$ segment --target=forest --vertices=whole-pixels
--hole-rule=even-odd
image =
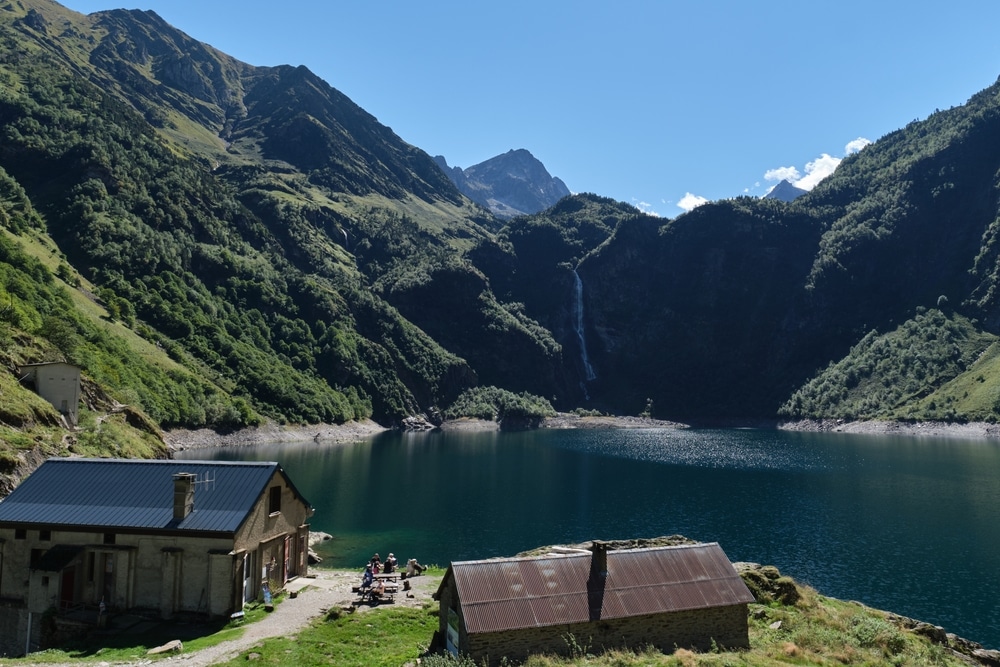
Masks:
[[[305,67],[252,67],[191,39],[150,12],[115,10],[81,16],[49,0],[21,0],[0,6],[0,354],[6,400],[0,412],[0,438],[15,450],[64,447],[53,410],[32,400],[15,375],[19,364],[63,360],[83,368],[94,427],[78,440],[132,442],[143,455],[158,455],[158,431],[173,428],[237,429],[262,423],[311,424],[371,419],[392,427],[408,416],[488,418],[525,428],[557,410],[652,416],[698,424],[793,419],[997,420],[1000,415],[1000,374],[993,372],[1000,324],[997,176],[1000,171],[1000,87],[987,88],[962,105],[909,124],[844,160],[834,174],[792,203],[744,197],[714,202],[671,220],[647,216],[631,206],[589,193],[570,195],[543,212],[501,220],[460,193],[428,154],[406,142]]]

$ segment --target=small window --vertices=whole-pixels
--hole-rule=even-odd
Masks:
[[[281,486],[274,486],[269,489],[269,513],[273,514],[281,512]]]
[[[49,583],[49,577],[44,575],[41,579],[41,583],[43,587],[48,587]]]
[[[39,541],[51,541],[51,530],[39,530]]]
[[[103,538],[103,544],[112,545],[116,543],[116,533],[104,533]]]
[[[27,530],[23,528],[16,528],[14,534],[14,538],[17,540],[25,540],[27,536]]]
[[[30,554],[30,566],[32,569],[36,567],[41,560],[44,553],[44,549],[31,549]]]

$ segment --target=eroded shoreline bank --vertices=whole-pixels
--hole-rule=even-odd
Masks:
[[[238,447],[280,442],[316,442],[322,444],[335,444],[355,442],[392,430],[369,420],[335,425],[324,424],[297,426],[285,426],[274,424],[228,432],[219,432],[209,429],[168,431],[163,433],[164,440],[171,451],[215,447]],[[796,420],[798,421],[718,425],[731,428],[746,427],[791,431],[857,434],[914,436],[993,440],[1000,439],[1000,424],[981,422],[912,422],[821,420]],[[581,416],[570,413],[562,413],[545,419],[539,424],[538,429],[636,429],[709,427],[633,416]],[[439,428],[444,431],[485,432],[502,430],[499,422],[474,419],[459,419],[444,422]]]

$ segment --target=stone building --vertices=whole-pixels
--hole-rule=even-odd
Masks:
[[[503,658],[519,661],[534,653],[568,654],[573,642],[592,651],[653,646],[669,653],[679,646],[706,650],[712,647],[749,648],[747,606],[754,599],[717,543],[610,551],[604,543],[596,542],[589,552],[451,563],[435,596],[440,602],[440,634],[449,650],[495,666]]]
[[[101,606],[109,613],[127,610],[142,611],[166,618],[184,612],[214,617],[230,614],[260,595],[265,581],[272,591],[279,590],[290,577],[307,574],[309,519],[313,510],[276,462],[215,462],[53,458],[45,462],[0,503],[0,654],[16,655],[45,645],[37,621],[41,613],[97,623]]]
[[[21,381],[33,385],[37,393],[51,404],[66,419],[68,426],[73,427],[78,424],[78,409],[80,398],[80,387],[81,371],[79,367],[64,362],[51,362],[49,363],[28,364],[19,367]]]

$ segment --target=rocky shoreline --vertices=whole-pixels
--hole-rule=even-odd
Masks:
[[[371,420],[365,420],[337,425],[322,424],[299,426],[286,426],[270,423],[262,426],[225,432],[220,432],[210,429],[186,430],[180,429],[163,432],[164,442],[171,451],[216,447],[238,447],[280,442],[307,442],[312,441],[323,444],[331,444],[356,442],[389,430]]]
[[[279,442],[315,442],[321,444],[336,444],[360,441],[391,429],[369,420],[335,425],[324,424],[299,426],[284,426],[271,423],[258,427],[225,432],[219,432],[209,429],[168,431],[163,433],[164,440],[171,451],[213,447],[237,447]],[[946,437],[987,440],[1000,438],[1000,424],[988,423],[864,421],[824,420],[799,420],[752,425],[756,427],[790,431],[859,434]],[[544,419],[535,428],[544,429],[615,429],[692,428],[690,424],[634,416],[578,415],[571,413],[561,413]],[[502,430],[502,424],[495,421],[475,419],[457,419],[443,422],[436,429],[452,432],[485,432]],[[428,427],[413,430],[428,430],[435,427],[421,420]]]
[[[819,420],[802,420],[798,421],[777,423],[776,428],[780,430],[811,432],[827,432],[857,434],[941,437],[950,437],[966,439],[991,439],[1000,438],[1000,424],[984,422],[917,422],[871,421]]]

